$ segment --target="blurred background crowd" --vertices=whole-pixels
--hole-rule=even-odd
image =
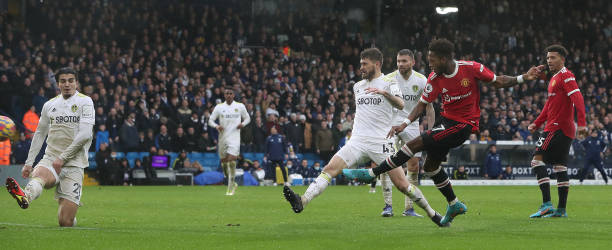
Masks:
[[[15,118],[24,133],[23,139],[13,145],[12,163],[24,163],[29,143],[44,102],[59,94],[53,72],[64,65],[74,67],[79,73],[80,91],[93,99],[96,109],[95,139],[90,151],[109,150],[115,152],[149,152],[153,150],[165,152],[216,152],[217,131],[206,124],[215,105],[223,101],[223,87],[230,86],[235,90],[236,100],[245,104],[252,120],[241,132],[241,151],[269,154],[265,139],[274,134],[281,134],[287,143],[281,154],[315,154],[324,162],[349,138],[355,109],[352,85],[359,80],[359,52],[365,48],[378,47],[385,53],[383,73],[395,71],[395,54],[400,49],[407,48],[415,51],[415,70],[426,75],[430,72],[425,58],[428,42],[435,38],[447,38],[455,43],[456,59],[481,61],[497,74],[516,75],[545,62],[544,47],[556,43],[563,44],[570,52],[565,64],[575,75],[585,101],[588,127],[609,145],[612,128],[611,76],[612,40],[611,5],[602,0],[570,1],[495,1],[473,0],[457,1],[459,13],[441,16],[435,13],[436,0],[411,5],[406,1],[261,1],[124,1],[100,0],[90,1],[25,1],[23,15],[16,16],[7,11],[0,12],[0,113]],[[527,131],[527,127],[540,113],[547,96],[547,82],[540,80],[500,91],[481,83],[481,115],[480,132],[471,138],[480,141],[510,140],[530,142],[538,138]],[[604,158],[609,161],[610,150],[603,150]]]

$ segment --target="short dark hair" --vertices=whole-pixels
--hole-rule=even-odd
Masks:
[[[448,40],[446,39],[436,39],[432,41],[431,41],[429,45],[429,51],[433,52],[436,56],[448,58],[452,58],[454,50],[454,44]]]
[[[396,54],[401,55],[407,55],[411,57],[412,58],[414,58],[414,53],[409,49],[402,49]]]
[[[568,50],[563,46],[559,44],[555,44],[550,46],[549,45],[546,49],[546,52],[555,52],[559,53],[564,59],[568,54]]]
[[[60,68],[55,75],[56,81],[59,82],[59,76],[63,74],[72,74],[74,75],[76,80],[78,81],[78,75],[77,71],[70,67],[62,67],[64,68]]]
[[[383,59],[383,55],[381,51],[377,48],[369,48],[364,50],[363,50],[360,55],[360,58],[363,59],[368,59],[376,62],[380,62],[382,66]]]

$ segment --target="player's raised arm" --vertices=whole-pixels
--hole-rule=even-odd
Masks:
[[[541,65],[536,67],[536,66],[532,67],[525,73],[521,75],[517,76],[513,76],[499,75],[494,78],[492,85],[497,88],[506,88],[511,87],[517,84],[523,83],[526,79],[530,81],[537,79],[542,72],[545,66]]]
[[[50,119],[47,114],[48,108],[48,103],[49,102],[45,103],[41,112],[41,116],[37,127],[32,140],[31,145],[26,162],[25,161],[25,166],[29,166],[31,167],[34,163],[36,157],[39,153],[46,138],[48,134],[49,130],[49,125]]]

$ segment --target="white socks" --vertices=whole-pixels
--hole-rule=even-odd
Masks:
[[[385,204],[390,205],[392,205],[392,195],[393,185],[391,181],[390,177],[388,173],[383,173],[381,176],[381,181],[383,193],[383,196]]]
[[[418,183],[418,172],[415,172],[407,171],[407,173],[406,177],[409,183],[414,186],[416,187]],[[413,202],[411,198],[407,196],[405,198],[405,210],[408,210],[413,208]]]
[[[302,197],[302,205],[305,206],[313,199],[322,193],[331,182],[332,176],[325,172],[321,172],[321,174],[311,183]]]
[[[33,177],[30,181],[26,186],[24,190],[24,192],[30,203],[41,195],[44,185],[44,184],[43,180],[37,177]]]
[[[431,218],[435,215],[435,211],[431,208],[421,191],[421,190],[416,187],[415,185],[409,185],[408,190],[399,190],[401,191],[405,194],[412,199],[413,202],[426,211],[427,215]]]

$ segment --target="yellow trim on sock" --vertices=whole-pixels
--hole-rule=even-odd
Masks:
[[[318,176],[324,178],[328,183],[332,183],[331,182],[332,179],[330,175],[324,172],[320,172],[322,173]]]

